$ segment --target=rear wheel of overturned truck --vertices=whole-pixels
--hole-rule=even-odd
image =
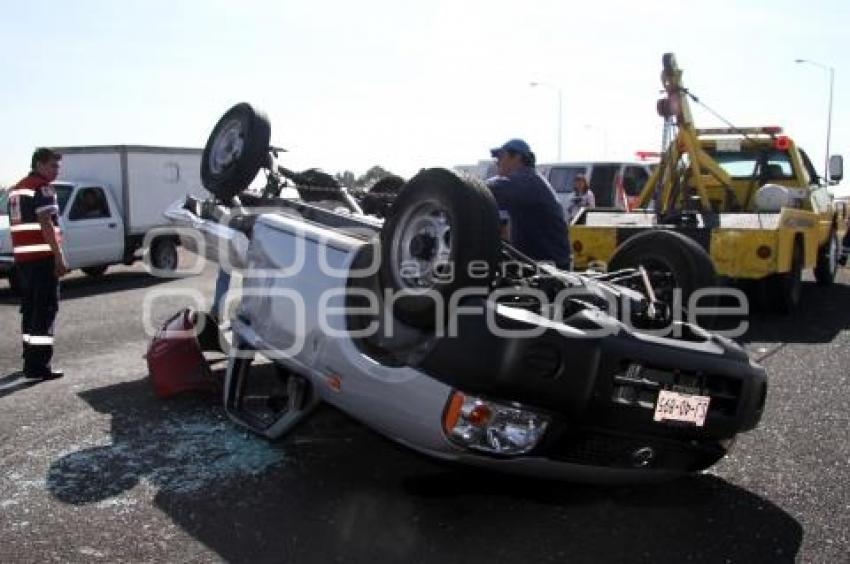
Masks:
[[[434,328],[445,313],[453,294],[459,289],[488,288],[496,273],[500,248],[498,212],[494,198],[487,187],[475,179],[463,178],[448,170],[436,168],[422,171],[405,184],[394,204],[394,209],[381,230],[381,263],[380,276],[383,288],[392,293],[394,317],[420,330]]]
[[[664,230],[651,230],[634,235],[619,246],[609,260],[608,272],[626,269],[644,267],[657,299],[675,309],[677,302],[683,310],[682,318],[687,320],[686,314],[692,295],[699,290],[716,287],[717,279],[712,262],[707,252],[694,241],[681,233]],[[716,298],[709,295],[698,300],[697,305],[701,308],[715,307],[717,303]],[[708,326],[713,323],[713,316],[705,315],[696,320],[699,325]]]
[[[204,187],[223,202],[228,203],[251,184],[261,167],[266,166],[269,161],[270,123],[265,114],[257,110],[247,103],[239,103],[228,110],[219,120],[210,135],[203,151],[201,165],[201,177]]]

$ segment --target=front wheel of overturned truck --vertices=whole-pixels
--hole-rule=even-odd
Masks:
[[[455,291],[465,288],[487,288],[494,277],[499,255],[499,219],[495,200],[487,187],[475,179],[461,177],[445,169],[435,168],[421,171],[405,184],[394,203],[393,211],[381,230],[381,266],[380,275],[383,287],[393,293],[393,313],[399,320],[421,329],[433,329]]]

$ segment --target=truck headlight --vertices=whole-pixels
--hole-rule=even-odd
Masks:
[[[456,445],[475,450],[502,455],[519,455],[529,452],[538,444],[547,429],[549,421],[546,416],[517,405],[509,405],[455,392],[450,395],[444,414],[443,427],[447,438]]]

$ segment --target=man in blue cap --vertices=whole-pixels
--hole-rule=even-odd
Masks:
[[[554,191],[549,182],[535,171],[535,156],[526,142],[521,139],[511,139],[501,146],[491,150],[491,155],[496,158],[497,176],[488,179],[487,184],[496,199],[501,217],[507,221],[507,230],[503,230],[503,237],[521,252],[536,260],[552,262],[560,269],[569,269],[571,265],[570,247],[563,209],[556,200]]]

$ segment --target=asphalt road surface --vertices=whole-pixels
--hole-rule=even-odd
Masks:
[[[756,316],[742,342],[769,370],[770,386],[766,413],[759,428],[740,437],[735,451],[709,472],[654,486],[595,487],[490,474],[441,465],[395,445],[329,407],[323,409],[283,442],[272,444],[239,430],[228,421],[213,397],[191,396],[158,401],[147,380],[144,303],[150,304],[149,325],[155,325],[183,304],[190,304],[195,289],[210,297],[215,276],[209,267],[198,277],[167,281],[153,279],[139,266],[114,268],[98,281],[74,274],[64,281],[56,357],[66,372],[65,379],[25,386],[16,381],[20,358],[17,304],[0,281],[0,544],[0,562],[465,562],[594,562],[605,561],[780,562],[789,561],[846,562],[850,551],[850,447],[847,442],[850,353],[850,271],[843,272],[839,283],[824,291],[807,282],[804,311],[792,317]]]

